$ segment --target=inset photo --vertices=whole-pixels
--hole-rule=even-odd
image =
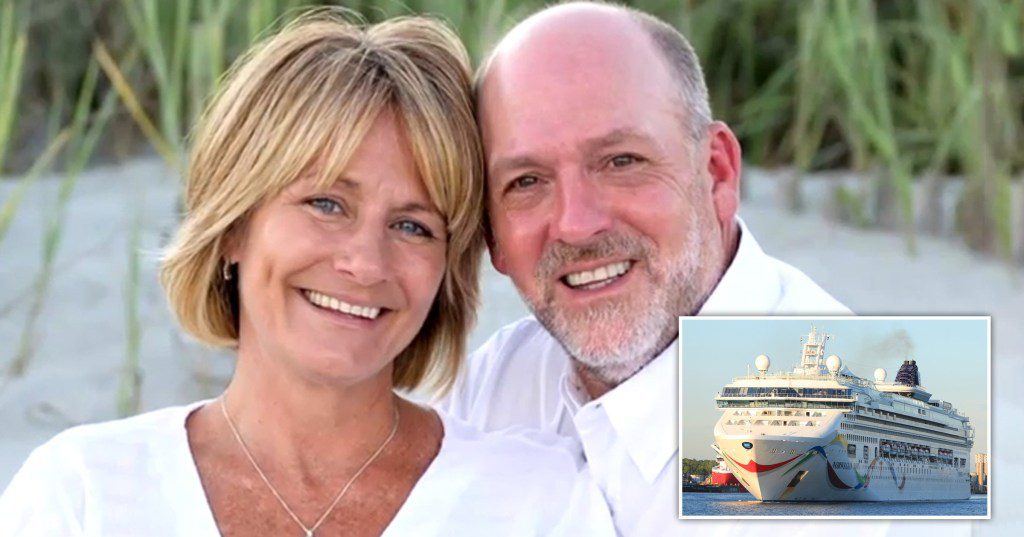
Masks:
[[[888,518],[990,519],[990,317],[706,317],[680,317],[680,518]]]

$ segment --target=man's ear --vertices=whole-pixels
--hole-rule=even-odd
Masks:
[[[500,252],[496,251],[493,247],[489,247],[490,256],[491,262],[495,269],[500,273],[504,275],[508,276],[508,271],[507,273],[504,257]]]
[[[707,165],[707,170],[711,180],[712,201],[714,206],[716,217],[722,229],[726,229],[731,226],[739,205],[739,193],[742,164],[741,147],[735,135],[724,122],[715,121],[708,127],[708,137],[709,153]]]
[[[507,276],[506,264],[503,252],[499,248],[495,239],[490,225],[489,218],[485,217],[484,235],[492,265],[500,273]]]

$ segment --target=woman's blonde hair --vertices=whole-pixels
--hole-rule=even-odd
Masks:
[[[469,58],[457,36],[444,23],[425,17],[400,18],[373,25],[351,23],[346,12],[321,9],[301,17],[255,47],[236,62],[206,110],[193,136],[185,196],[185,217],[163,261],[160,277],[172,308],[185,331],[212,346],[235,347],[238,341],[237,281],[222,278],[228,234],[244,226],[249,213],[308,171],[318,170],[318,180],[323,187],[336,181],[381,111],[392,110],[405,129],[419,173],[430,198],[445,217],[448,234],[445,277],[422,329],[393,364],[393,385],[410,390],[425,386],[443,392],[451,386],[460,366],[478,302],[478,274],[483,246],[481,215],[483,179],[482,153],[472,106]]]

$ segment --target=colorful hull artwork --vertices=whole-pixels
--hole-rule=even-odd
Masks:
[[[931,471],[928,480],[920,480],[921,485],[915,486],[914,479],[908,480],[908,472],[921,469],[913,465],[900,464],[882,457],[874,457],[868,462],[851,463],[847,455],[848,443],[842,435],[835,434],[830,442],[821,443],[821,438],[787,439],[760,438],[752,443],[762,449],[754,450],[743,447],[743,442],[724,441],[716,445],[736,477],[757,499],[764,501],[866,501],[958,499],[969,496],[966,482],[961,482],[955,471]],[[793,452],[801,443],[800,454],[785,457],[780,461],[763,463],[748,455],[767,452],[771,455]],[[933,483],[937,480],[947,480],[945,492],[936,489]]]

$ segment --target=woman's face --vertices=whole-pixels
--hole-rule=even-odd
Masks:
[[[423,325],[444,275],[446,248],[446,226],[442,215],[432,204],[416,170],[411,149],[393,114],[386,111],[378,118],[340,178],[329,188],[317,189],[312,173],[301,178],[255,210],[229,254],[239,268],[240,323],[239,350],[273,362],[281,362],[310,380],[353,383],[384,374],[390,379],[390,363],[411,341]]]

